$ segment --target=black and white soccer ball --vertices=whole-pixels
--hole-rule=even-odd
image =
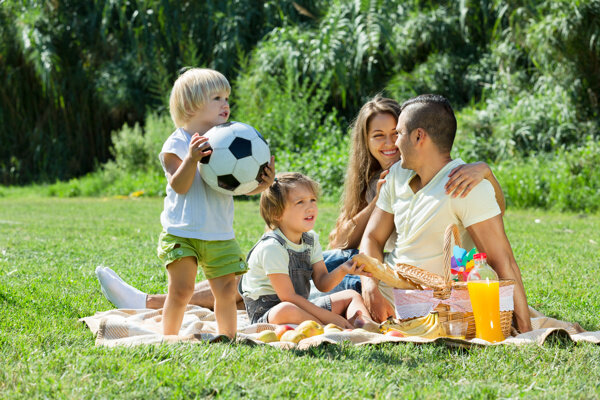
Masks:
[[[200,161],[198,165],[202,178],[210,187],[219,192],[231,195],[239,195],[248,193],[255,189],[262,180],[263,169],[268,165],[271,156],[268,144],[259,132],[252,126],[239,122],[232,121],[212,128],[204,134],[212,150],[211,154]]]

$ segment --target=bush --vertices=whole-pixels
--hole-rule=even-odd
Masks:
[[[600,176],[597,172],[597,166],[600,162],[600,145],[589,135],[586,142],[582,146],[566,151],[557,151],[551,155],[547,154],[532,155],[524,159],[514,159],[504,161],[493,168],[503,189],[509,205],[524,208],[531,207],[564,211],[595,212],[600,209]]]
[[[173,124],[169,117],[150,113],[143,128],[137,124],[133,127],[124,125],[120,130],[112,133],[113,147],[110,149],[115,161],[109,161],[84,177],[72,179],[66,182],[59,182],[48,186],[47,193],[52,196],[65,197],[111,195],[140,195],[163,196],[166,184],[163,171],[159,161],[158,156],[164,142],[174,129]]]
[[[156,172],[162,172],[158,157],[164,142],[168,136],[174,129],[173,123],[170,118],[152,113],[147,118],[143,130],[137,122],[133,128],[125,125],[120,130],[113,133],[112,138],[112,144],[111,152],[114,158],[114,162],[122,171],[139,171],[152,170]]]
[[[489,97],[484,101],[461,111],[458,116],[457,146],[467,160],[482,159],[497,162],[511,158],[526,156],[543,152],[550,152],[567,147],[581,145],[585,139],[585,135],[581,135],[581,131],[586,131],[593,135],[597,135],[594,123],[582,121],[578,117],[572,94],[568,88],[561,86],[542,76],[529,92],[521,89],[516,92],[507,87],[501,87],[499,83],[493,97]]]
[[[402,2],[396,0],[265,2],[187,2],[179,8],[155,0],[130,2],[122,7],[116,3],[92,2],[27,3],[31,8],[10,1],[0,12],[0,22],[17,19],[17,25],[1,24],[0,56],[5,86],[0,85],[0,119],[5,127],[6,150],[0,154],[0,179],[5,182],[28,181],[23,172],[71,178],[82,160],[93,166],[112,155],[113,159],[82,179],[53,185],[48,190],[55,195],[126,194],[133,192],[162,193],[165,180],[156,157],[164,138],[172,129],[168,118],[145,114],[148,108],[165,112],[165,97],[178,67],[185,65],[206,65],[221,69],[233,79],[233,117],[256,126],[270,142],[278,170],[302,170],[321,182],[326,196],[337,196],[347,160],[347,123],[366,99],[383,90],[400,100],[424,92],[438,92],[449,98],[458,112],[459,128],[455,149],[466,161],[487,160],[504,171],[510,202],[524,206],[594,209],[594,203],[581,196],[598,187],[589,169],[593,139],[599,137],[599,75],[600,0],[582,0],[577,2],[541,0],[522,2],[464,0],[460,2],[428,1]],[[126,120],[131,122],[110,136],[107,129]],[[26,114],[45,116],[41,123],[27,123]],[[561,189],[559,177],[578,189],[571,192]],[[80,15],[75,24],[68,24],[71,15]],[[71,145],[78,151],[59,151]],[[97,155],[87,150],[96,145]]]
[[[235,100],[235,106],[233,110],[234,119],[253,125],[261,132],[269,143],[272,154],[276,157],[276,171],[296,171],[305,173],[320,183],[324,194],[328,196],[339,194],[340,184],[343,180],[347,157],[348,143],[341,126],[346,124],[338,120],[336,111],[327,114],[325,105],[329,99],[329,77],[325,78],[317,84],[299,80],[292,68],[288,67],[284,76],[266,76],[259,79],[254,75],[242,75],[237,82],[236,89],[232,96]]]
[[[334,118],[330,117],[320,126],[316,133],[318,138],[299,152],[281,151],[276,153],[276,167],[278,171],[291,171],[300,172],[309,176],[320,184],[322,193],[327,200],[338,201],[341,196],[347,161],[349,153],[349,135],[343,135],[341,130],[336,124]]]

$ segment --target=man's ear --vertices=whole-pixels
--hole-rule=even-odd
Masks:
[[[415,140],[415,144],[421,144],[426,137],[427,137],[427,132],[422,128],[418,128],[416,129]]]

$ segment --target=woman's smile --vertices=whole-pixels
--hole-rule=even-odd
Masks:
[[[395,157],[399,152],[399,151],[395,146],[393,149],[387,150],[381,150],[380,153],[387,157]]]

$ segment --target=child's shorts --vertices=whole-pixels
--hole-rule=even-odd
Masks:
[[[236,239],[216,241],[210,241],[198,239],[177,237],[164,231],[159,236],[157,251],[158,256],[165,267],[175,261],[188,256],[195,257],[199,266],[201,266],[207,279],[213,279],[233,273],[237,275],[246,273],[248,269],[244,256],[236,240]]]
[[[260,296],[256,301],[246,296],[242,296],[244,301],[246,310],[248,314],[251,324],[260,323],[268,323],[268,315],[271,309],[282,302],[276,294],[274,295],[268,295]],[[331,299],[329,295],[325,295],[310,301],[312,303],[321,308],[331,311]]]

